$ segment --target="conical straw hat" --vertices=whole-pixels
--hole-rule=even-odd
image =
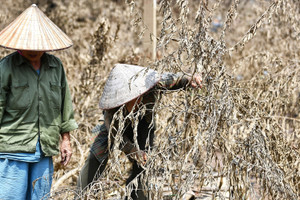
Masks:
[[[148,68],[143,67],[134,65],[122,64],[116,64],[112,70],[104,87],[104,90],[101,97],[99,105],[101,109],[105,110],[114,108],[122,105],[138,97],[146,92],[152,88],[159,80],[159,76],[157,72]]]
[[[72,42],[69,37],[52,22],[35,4],[31,4],[33,5],[29,7],[10,24],[6,28],[0,32],[0,46],[12,49],[22,50],[41,51],[48,51],[59,50],[71,47],[72,46]]]

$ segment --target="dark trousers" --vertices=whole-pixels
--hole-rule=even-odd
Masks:
[[[80,173],[77,184],[78,188],[84,189],[95,180],[97,180],[104,170],[108,160],[108,150],[107,152],[108,144],[107,146],[108,134],[106,133],[100,133],[97,137],[93,144],[94,146],[97,145],[99,152],[91,151]],[[143,189],[140,176],[143,172],[143,168],[139,166],[135,160],[131,159],[130,160],[133,164],[132,168],[132,172],[130,176],[126,181],[126,185],[130,184],[131,181],[136,178],[138,179],[138,187],[133,186],[133,189],[131,194],[131,198],[135,200],[146,200],[148,195],[145,195],[146,190]],[[138,134],[137,138],[140,150],[145,150],[147,141],[149,138],[149,143],[150,149],[153,145],[154,133],[154,128],[150,129],[148,124],[144,118],[139,122],[138,129]],[[131,126],[128,126],[125,131],[124,134],[133,141],[133,137],[134,135]]]

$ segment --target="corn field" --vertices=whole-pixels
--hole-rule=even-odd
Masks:
[[[154,109],[157,127],[155,134],[155,146],[149,153],[142,180],[150,195],[149,199],[167,200],[180,199],[189,199],[187,194],[193,194],[193,199],[235,199],[258,200],[281,199],[296,200],[300,197],[300,56],[300,0],[157,0],[157,31],[155,35],[157,43],[155,61],[143,47],[143,38],[147,27],[143,20],[143,0],[34,0],[7,0],[1,2],[0,17],[0,26],[1,30],[34,2],[42,11],[73,40],[74,46],[68,50],[51,52],[62,60],[65,68],[73,100],[75,115],[79,128],[71,133],[73,152],[72,160],[67,167],[61,167],[59,155],[54,158],[54,179],[51,192],[51,199],[122,199],[130,194],[132,184],[125,187],[125,181],[129,175],[131,164],[125,154],[116,148],[111,151],[109,162],[104,173],[93,183],[89,190],[84,193],[76,188],[78,175],[89,153],[89,149],[96,135],[90,132],[103,118],[102,111],[97,107],[106,80],[115,63],[133,64],[152,68],[160,72],[202,74],[203,87],[198,89],[187,88],[176,91],[163,91]],[[0,52],[1,58],[13,51],[2,48]]]

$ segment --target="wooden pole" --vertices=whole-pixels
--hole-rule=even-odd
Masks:
[[[143,8],[144,12],[143,13],[144,21],[146,28],[145,32],[144,33],[143,44],[145,52],[148,53],[150,52],[151,55],[153,60],[157,59],[156,58],[156,4],[156,0],[144,0],[143,3],[144,4]]]

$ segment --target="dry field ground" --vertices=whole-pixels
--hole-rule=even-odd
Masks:
[[[144,48],[142,37],[147,28],[143,22],[143,0],[1,0],[0,27],[2,29],[26,8],[35,3],[73,40],[74,46],[66,51],[52,52],[61,59],[67,72],[79,129],[72,133],[73,156],[70,164],[64,168],[60,165],[59,155],[54,158],[55,168],[52,199],[73,199],[75,195],[85,199],[122,199],[131,189],[125,187],[125,181],[128,176],[130,165],[125,155],[117,150],[113,152],[105,173],[85,195],[75,190],[78,174],[87,156],[94,137],[90,130],[102,119],[102,112],[98,107],[98,101],[109,73],[115,63],[127,63],[148,66],[159,71],[165,71],[203,74],[203,88],[194,90],[188,89],[164,94],[156,107],[157,119],[157,129],[154,150],[149,154],[144,180],[148,182],[148,187],[151,199],[181,199],[189,191],[193,191],[196,199],[299,199],[300,193],[300,120],[299,116],[300,78],[300,5],[299,0],[157,0],[157,58],[155,62]],[[0,54],[1,58],[13,51],[1,49]]]

